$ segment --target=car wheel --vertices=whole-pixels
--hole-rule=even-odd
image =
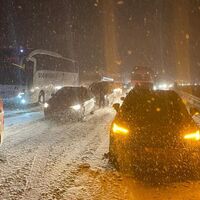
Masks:
[[[193,169],[192,172],[193,170],[193,174],[195,178],[195,179],[200,180],[200,162],[199,157],[196,162],[197,163],[194,163]]]
[[[119,170],[119,164],[116,157],[113,153],[112,154],[110,150],[109,155],[109,163],[117,170]]]
[[[115,145],[112,137],[110,137],[109,153],[109,162],[115,169],[119,170],[119,164],[117,159]]]
[[[110,140],[109,153],[109,160],[112,165],[118,170],[123,172],[127,172],[131,171],[132,167],[132,163],[131,162],[129,153],[125,150],[123,148],[120,143],[115,143],[114,139],[111,136]]]

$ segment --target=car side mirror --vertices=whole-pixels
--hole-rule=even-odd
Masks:
[[[120,104],[119,103],[115,103],[114,105],[113,103],[113,107],[117,113],[118,111],[119,113]]]
[[[121,97],[120,100],[123,101],[124,101],[125,97]]]
[[[200,112],[197,108],[191,107],[189,111],[191,116],[199,115],[200,113]]]

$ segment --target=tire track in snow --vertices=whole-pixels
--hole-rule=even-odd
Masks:
[[[69,171],[73,169],[77,162],[79,163],[83,161],[81,160],[82,156],[82,153],[86,151],[90,148],[90,145],[93,145],[94,141],[98,141],[97,131],[95,130],[99,128],[98,126],[94,126],[95,122],[97,122],[106,118],[110,119],[110,115],[104,113],[103,111],[102,116],[95,116],[84,123],[79,124],[74,130],[76,134],[77,132],[76,138],[73,138],[72,144],[67,148],[63,151],[63,149],[60,149],[60,153],[53,166],[52,168],[52,164],[48,163],[47,169],[44,177],[39,182],[47,183],[46,184],[43,189],[42,188],[43,192],[48,190],[48,186],[50,186],[52,182],[55,184],[55,182],[59,182],[62,177],[63,172]],[[37,186],[35,189],[31,190],[25,195],[25,199],[35,199],[39,198],[40,195],[38,191],[38,190]],[[43,185],[40,185],[40,190],[42,186]],[[105,125],[104,123],[103,126]]]

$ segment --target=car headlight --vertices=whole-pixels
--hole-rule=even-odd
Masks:
[[[44,103],[44,108],[48,108],[49,106],[49,104],[48,103]]]
[[[112,131],[117,134],[127,135],[129,132],[130,131],[126,128],[116,124],[115,122],[112,127]]]
[[[70,107],[75,110],[76,110],[76,111],[81,109],[81,105],[79,104],[75,105]]]
[[[199,129],[198,131],[184,135],[184,139],[187,140],[192,140],[199,141],[200,139],[200,134]]]

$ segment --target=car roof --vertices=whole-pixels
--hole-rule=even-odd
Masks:
[[[69,86],[70,87],[67,86],[62,88],[56,92],[56,95],[61,95],[69,93],[69,92],[73,92],[73,93],[71,93],[72,96],[74,92],[76,93],[83,92],[83,91],[87,91],[87,88],[86,87],[78,86],[73,87]]]
[[[63,89],[76,89],[85,88],[86,90],[86,87],[82,86],[67,86],[60,88]]]
[[[70,87],[66,86],[64,87],[63,87],[59,90],[56,92],[63,91],[70,91],[71,90],[76,91],[87,90],[87,88],[82,86],[68,86]]]
[[[134,95],[145,96],[149,95],[152,96],[150,95],[161,96],[166,96],[171,97],[169,96],[176,98],[180,98],[180,97],[175,91],[171,90],[156,90],[140,89],[132,89],[127,96],[129,96],[130,94],[130,96]]]

